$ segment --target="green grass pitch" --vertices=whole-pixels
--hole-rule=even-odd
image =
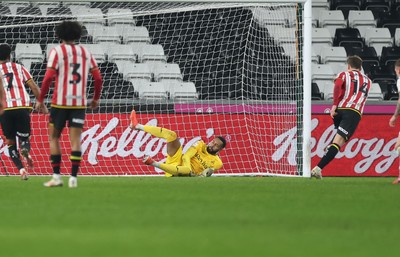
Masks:
[[[356,257],[398,256],[400,233],[400,186],[391,184],[392,178],[325,178],[321,181],[297,178],[237,177],[185,178],[143,177],[79,177],[79,188],[45,188],[41,185],[49,177],[31,177],[29,181],[20,181],[18,177],[0,177],[0,256],[9,257],[63,256],[86,257],[153,256],[196,257],[225,256],[229,257],[258,256],[284,257],[288,256],[327,257],[349,256]]]

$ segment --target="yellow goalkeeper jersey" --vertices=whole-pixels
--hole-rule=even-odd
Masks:
[[[185,154],[186,155],[187,154],[192,155],[190,161],[191,169],[195,174],[199,174],[204,170],[208,168],[213,168],[211,169],[217,170],[221,168],[223,164],[219,156],[217,155],[213,155],[207,152],[207,145],[203,142],[205,141],[200,140],[195,143]]]

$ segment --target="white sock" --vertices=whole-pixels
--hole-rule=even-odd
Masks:
[[[142,124],[137,124],[135,127],[136,130],[140,130],[143,131],[144,127]]]

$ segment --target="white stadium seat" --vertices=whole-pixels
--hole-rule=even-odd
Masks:
[[[322,28],[328,28],[332,37],[335,35],[335,32],[337,28],[346,28],[347,26],[347,21],[344,17],[343,12],[340,10],[321,10],[319,14],[319,26]]]

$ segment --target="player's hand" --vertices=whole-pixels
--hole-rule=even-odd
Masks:
[[[98,100],[92,100],[90,103],[89,108],[94,109],[98,107]]]
[[[0,102],[0,114],[1,116],[4,112],[4,108],[3,103]]]
[[[395,121],[396,123],[397,118],[394,114],[390,119],[389,124],[390,127],[394,127],[395,125]]]
[[[201,177],[209,177],[213,174],[214,170],[215,169],[210,168],[206,168],[208,169],[203,170],[201,174],[198,175]]]
[[[42,113],[47,114],[48,114],[49,111],[48,110],[46,106],[41,102],[39,102],[37,101],[35,105],[35,110]]]
[[[330,115],[333,119],[337,114],[336,110],[337,108],[337,106],[335,105],[333,105],[330,111]]]

